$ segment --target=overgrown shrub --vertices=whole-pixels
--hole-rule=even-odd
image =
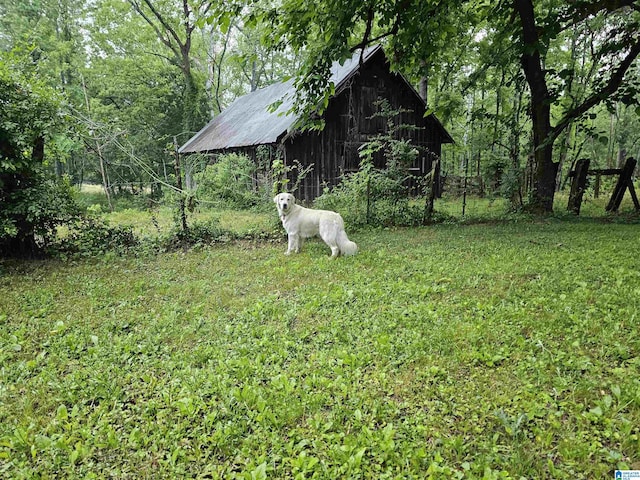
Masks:
[[[314,165],[303,166],[299,160],[295,159],[287,166],[281,158],[275,158],[272,163],[269,172],[269,182],[264,189],[266,194],[264,199],[268,201],[277,194],[283,192],[288,192],[295,195],[299,187],[305,178],[313,169]]]
[[[255,189],[253,180],[257,166],[247,156],[234,153],[218,156],[216,163],[206,166],[204,170],[194,175],[197,186],[196,192],[198,199],[222,206],[237,208],[247,208],[257,204],[259,197]]]
[[[213,218],[206,221],[194,222],[185,230],[177,229],[173,231],[161,241],[164,249],[171,250],[178,248],[198,247],[228,241],[234,238],[234,234],[222,228],[217,218]]]
[[[483,167],[483,176],[486,180],[485,189],[485,194],[490,197],[497,195],[510,201],[509,211],[518,211],[523,205],[522,190],[523,176],[523,172],[522,168],[514,166],[509,158],[491,153],[486,163]]]
[[[55,143],[56,133],[61,129],[62,103],[58,93],[38,78],[27,59],[5,52],[0,57],[0,90],[2,97],[0,104],[0,256],[28,256],[39,255],[55,234],[56,227],[69,221],[78,213],[68,181],[51,176],[45,157],[50,163],[55,157],[48,145]]]
[[[90,215],[79,219],[69,226],[69,233],[53,245],[53,251],[58,254],[82,256],[87,257],[102,255],[108,252],[113,252],[119,254],[127,253],[141,244],[131,227],[113,226],[98,216]]]
[[[509,167],[503,172],[498,192],[500,195],[510,201],[510,209],[515,212],[523,206],[522,189],[522,185],[523,173],[521,168]]]
[[[185,231],[177,226],[169,232],[158,237],[147,237],[139,238],[130,226],[112,226],[99,215],[99,205],[94,213],[79,219],[69,226],[68,232],[63,238],[59,239],[50,246],[49,253],[57,256],[90,257],[112,254],[122,255],[127,254],[153,254],[181,249],[186,249],[227,242],[236,239],[237,235],[222,228],[216,218],[200,222],[193,222]]]
[[[7,188],[0,194],[2,206],[0,210],[0,256],[12,256],[35,255],[43,253],[55,238],[58,226],[68,224],[79,218],[79,208],[74,198],[74,193],[68,179],[64,178],[60,179],[49,175],[42,171],[34,171],[29,178],[23,177],[20,188]]]
[[[364,177],[357,172],[345,177],[341,184],[331,190],[325,189],[322,195],[315,200],[314,207],[332,210],[340,212],[346,222],[351,225],[360,226],[368,225],[373,226],[417,226],[425,223],[425,197],[410,197],[406,195],[399,196],[389,195],[393,188],[387,190],[388,180],[379,172],[375,172],[369,177]]]
[[[317,208],[339,211],[347,223],[354,225],[388,226],[395,225],[416,225],[422,222],[422,210],[415,202],[411,202],[409,196],[405,193],[399,193],[399,184],[389,177],[384,170],[365,168],[344,177],[339,185],[330,190],[326,188],[321,196],[314,201]]]

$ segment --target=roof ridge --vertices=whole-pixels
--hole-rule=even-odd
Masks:
[[[179,153],[193,153],[278,143],[284,133],[288,134],[300,117],[292,111],[296,92],[293,78],[273,83],[237,98],[224,110],[211,120],[179,149]],[[359,72],[361,64],[368,62],[380,51],[385,54],[380,44],[357,50],[341,64],[338,60],[332,63],[330,80],[335,86],[334,98],[339,94],[351,78]],[[398,73],[401,78],[415,91],[406,78]]]

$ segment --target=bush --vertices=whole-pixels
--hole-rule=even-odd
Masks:
[[[512,211],[516,211],[522,208],[523,204],[522,193],[522,185],[523,173],[522,169],[514,167],[508,167],[502,174],[500,186],[498,190],[499,194],[510,201],[510,208]]]
[[[219,223],[219,219],[215,218],[200,222],[195,222],[186,230],[182,230],[178,229],[173,232],[162,242],[165,249],[171,250],[177,248],[185,248],[197,246],[209,245],[230,240],[235,236],[232,233],[221,228]]]
[[[316,199],[315,204],[317,208],[340,211],[348,225],[363,225],[386,226],[397,224],[395,220],[398,216],[400,210],[408,207],[408,197],[404,195],[396,195],[398,184],[385,175],[384,171],[371,168],[364,168],[356,172],[344,177],[341,183],[331,190],[326,189],[321,196]]]
[[[6,52],[0,55],[0,89],[2,96],[0,103],[0,256],[31,256],[40,254],[55,235],[56,227],[69,221],[76,215],[78,210],[68,181],[56,178],[47,173],[48,168],[44,158],[50,152],[47,146],[61,128],[60,124],[62,103],[56,91],[37,78],[28,59],[18,57]]]
[[[203,222],[194,222],[188,229],[183,231],[177,227],[169,233],[158,238],[138,238],[130,226],[113,226],[96,214],[80,218],[70,226],[68,234],[51,245],[49,253],[60,256],[91,257],[112,254],[122,255],[127,254],[153,254],[181,249],[186,249],[230,241],[238,237],[234,234],[220,227],[219,220],[214,218]]]
[[[6,188],[2,200],[4,205],[0,212],[0,256],[29,256],[43,253],[56,237],[57,227],[71,223],[79,218],[79,208],[75,200],[73,190],[67,178],[55,178],[42,172],[34,170],[29,178],[23,176],[20,188]]]
[[[424,223],[425,210],[424,201],[420,198],[410,198],[406,192],[398,194],[397,185],[386,176],[383,171],[374,171],[367,175],[360,171],[343,178],[341,184],[331,190],[326,189],[321,196],[316,199],[314,205],[318,208],[339,211],[347,224],[357,226],[416,226]]]
[[[396,226],[420,225],[424,222],[424,202],[417,202],[411,198],[407,182],[411,179],[421,184],[421,179],[412,176],[407,173],[405,158],[407,143],[401,142],[389,141],[389,149],[385,153],[387,168],[383,169],[375,168],[371,155],[372,149],[365,149],[361,152],[364,157],[361,163],[360,170],[344,177],[339,185],[329,192],[327,188],[315,202],[318,208],[332,209],[343,212],[343,216],[349,225]],[[402,148],[395,149],[399,143],[402,143]],[[411,151],[410,156],[415,155]]]
[[[205,170],[195,175],[195,179],[197,186],[196,192],[198,199],[224,206],[234,208],[247,208],[256,205],[259,199],[254,187],[254,177],[256,169],[255,165],[247,156],[232,153],[219,156],[215,164],[205,166]]]
[[[79,219],[70,226],[68,235],[53,245],[53,251],[59,254],[91,257],[111,252],[122,254],[126,253],[140,245],[140,241],[133,232],[131,227],[109,225],[105,220],[95,216],[88,216]]]

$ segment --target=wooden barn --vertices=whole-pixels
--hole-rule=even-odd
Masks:
[[[426,148],[439,157],[443,143],[453,143],[452,138],[433,114],[425,117],[426,103],[403,76],[390,71],[389,64],[381,46],[365,49],[360,63],[360,51],[342,65],[336,62],[332,65],[331,80],[335,86],[335,93],[324,112],[325,128],[321,131],[298,132],[293,128],[298,117],[287,113],[291,107],[295,92],[292,81],[277,83],[238,98],[179,149],[180,154],[200,153],[215,154],[240,151],[257,161],[258,152],[267,145],[280,154],[287,166],[297,159],[303,167],[313,165],[312,171],[305,177],[296,194],[299,198],[309,201],[320,195],[324,187],[337,185],[343,174],[356,171],[359,165],[358,147],[386,129],[386,119],[370,117],[376,112],[376,101],[386,98],[392,108],[409,110],[396,120],[397,125],[416,125],[418,129],[407,129],[400,132],[404,139],[410,138],[415,145]],[[432,170],[433,156],[420,149],[421,153],[410,170],[416,175],[424,175]],[[277,110],[271,112],[269,106],[282,101]],[[439,176],[439,167],[435,174]]]

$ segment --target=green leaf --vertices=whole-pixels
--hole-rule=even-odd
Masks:
[[[619,400],[620,398],[621,393],[621,389],[619,385],[614,385],[611,387],[611,391],[615,397],[615,398]]]
[[[601,407],[600,406],[596,406],[596,407],[589,410],[589,412],[599,417],[603,415],[603,411]]]
[[[228,32],[230,26],[231,20],[231,16],[227,11],[220,16],[218,20],[218,24],[222,33],[225,34]]]
[[[250,474],[251,476],[251,480],[266,480],[267,478],[266,468],[267,466],[266,462],[262,462],[256,469],[252,470]]]
[[[68,410],[66,406],[64,405],[60,405],[57,409],[56,414],[56,418],[59,420],[64,421],[68,419]]]

